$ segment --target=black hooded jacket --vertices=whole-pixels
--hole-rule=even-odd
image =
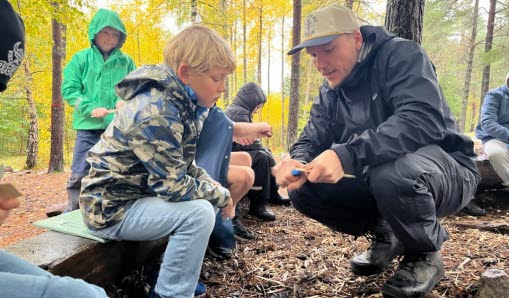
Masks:
[[[471,139],[459,133],[457,124],[452,114],[437,80],[434,67],[424,50],[415,42],[396,37],[388,32],[382,27],[362,26],[361,31],[364,42],[357,63],[351,72],[336,89],[329,89],[326,83],[320,89],[320,94],[313,103],[309,120],[296,143],[289,150],[293,159],[309,162],[325,150],[330,149],[334,150],[340,159],[345,173],[361,175],[366,167],[382,164],[431,144],[437,144],[462,165],[478,175],[474,160],[473,143]]]
[[[256,83],[250,82],[242,86],[237,93],[232,104],[229,105],[225,110],[226,117],[235,122],[243,122],[252,123],[252,114],[258,105],[263,104],[267,101],[267,99],[261,88]],[[258,139],[253,144],[247,145],[241,145],[237,143],[233,143],[233,151],[250,151],[261,150],[266,151],[266,149]]]

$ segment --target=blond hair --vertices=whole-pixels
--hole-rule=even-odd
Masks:
[[[194,71],[198,73],[205,73],[213,68],[220,67],[225,67],[232,73],[235,69],[236,65],[234,55],[227,42],[217,33],[213,30],[200,25],[193,25],[188,27],[170,39],[164,50],[164,63],[176,71],[181,64],[186,64]]]

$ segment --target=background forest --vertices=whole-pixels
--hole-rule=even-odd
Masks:
[[[70,164],[75,134],[71,126],[72,110],[62,103],[60,92],[62,69],[74,53],[88,46],[87,30],[91,17],[100,6],[116,10],[126,25],[128,36],[122,50],[133,58],[137,65],[161,63],[162,51],[167,40],[185,26],[198,22],[213,28],[229,41],[237,58],[237,70],[228,78],[227,91],[219,106],[226,107],[232,100],[237,90],[246,82],[253,81],[262,85],[269,98],[262,112],[254,119],[268,122],[273,126],[274,137],[264,142],[276,152],[285,151],[306,122],[310,106],[322,79],[312,66],[309,57],[303,54],[297,64],[300,76],[290,97],[291,78],[295,76],[296,67],[291,71],[291,57],[285,54],[292,46],[292,35],[295,8],[301,8],[301,19],[311,11],[328,4],[337,3],[351,6],[365,25],[384,25],[387,3],[379,0],[314,1],[308,0],[223,0],[96,0],[53,1],[41,0],[9,0],[24,19],[27,35],[25,60],[13,79],[7,92],[0,94],[0,162],[16,169],[31,168],[61,170]],[[502,85],[509,68],[509,0],[426,0],[422,22],[422,43],[437,68],[438,78],[454,114],[465,132],[472,132],[477,122],[482,99],[487,90]],[[289,118],[290,105],[296,111]],[[405,1],[389,0],[392,4]]]

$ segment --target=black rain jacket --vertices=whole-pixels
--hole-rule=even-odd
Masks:
[[[292,158],[308,163],[325,150],[330,149],[334,150],[340,159],[345,172],[359,176],[369,167],[382,164],[431,144],[437,144],[457,161],[478,175],[474,160],[475,156],[472,140],[458,132],[458,127],[438,83],[433,65],[424,50],[415,42],[396,37],[382,27],[362,26],[361,31],[364,42],[357,63],[351,72],[336,89],[330,89],[326,83],[320,89],[320,93],[313,103],[309,120],[296,143],[289,149]]]

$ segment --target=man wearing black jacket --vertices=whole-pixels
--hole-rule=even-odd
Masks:
[[[438,83],[433,66],[423,49],[415,42],[396,37],[381,27],[359,26],[356,17],[349,8],[332,5],[313,12],[303,22],[303,42],[287,53],[291,56],[304,48],[311,57],[314,65],[326,80],[312,106],[309,119],[297,142],[290,149],[291,159],[284,160],[276,166],[278,185],[288,186],[294,207],[304,214],[336,230],[355,236],[368,235],[373,242],[369,249],[351,260],[351,270],[357,275],[370,275],[384,271],[396,256],[403,255],[397,270],[382,287],[383,295],[398,297],[414,297],[430,292],[444,275],[443,263],[439,250],[449,236],[440,223],[439,218],[455,213],[465,206],[473,195],[480,178],[474,160],[473,142],[458,132],[457,126]],[[297,167],[305,170],[299,175],[293,172]]]

